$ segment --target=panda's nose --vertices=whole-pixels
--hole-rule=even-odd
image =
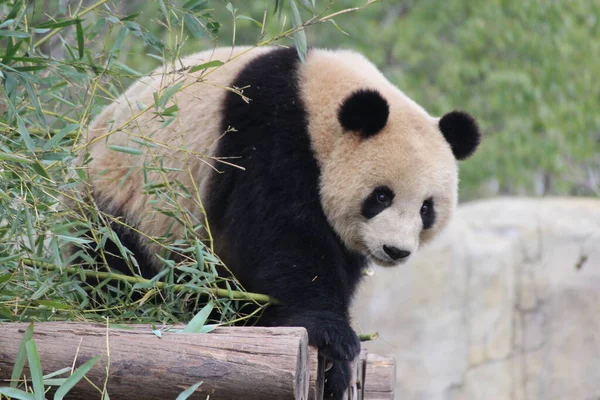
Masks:
[[[398,249],[397,247],[391,246],[383,245],[383,249],[386,254],[395,261],[399,259],[403,259],[409,256],[411,253],[410,251]]]

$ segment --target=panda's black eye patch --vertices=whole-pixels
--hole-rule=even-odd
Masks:
[[[423,202],[420,211],[420,213],[423,225],[423,229],[428,229],[432,227],[435,222],[435,216],[436,218],[434,207],[434,203],[433,198],[430,197]]]
[[[361,211],[363,216],[368,219],[372,218],[387,208],[391,205],[394,197],[394,193],[389,187],[385,186],[380,186],[375,188],[364,201],[362,207]]]
[[[362,89],[351,94],[342,104],[338,112],[338,119],[343,128],[347,130],[359,133],[362,137],[367,138],[375,135],[383,129],[387,123],[389,112],[389,106],[387,101],[378,91],[370,89]]]

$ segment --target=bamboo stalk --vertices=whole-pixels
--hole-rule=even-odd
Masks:
[[[82,268],[72,267],[62,268],[56,265],[27,258],[22,258],[21,261],[24,265],[35,267],[40,267],[49,270],[73,274],[83,274],[88,278],[107,279],[135,284],[137,283],[146,284],[150,284],[159,289],[164,289],[171,286],[177,292],[189,291],[214,296],[228,298],[235,300],[251,300],[260,303],[279,304],[279,301],[267,295],[219,288],[207,288],[193,287],[183,284],[168,284],[160,281],[156,282],[137,276],[131,276],[117,273],[87,270]]]

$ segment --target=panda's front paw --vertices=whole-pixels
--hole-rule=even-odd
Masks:
[[[312,344],[316,345],[324,356],[335,361],[350,361],[355,359],[360,352],[360,342],[358,336],[345,320],[338,320],[322,319],[312,332],[309,331],[309,338]]]
[[[330,370],[325,373],[325,381],[324,398],[329,399],[342,399],[344,393],[348,388],[350,384],[351,374],[351,370],[349,362],[334,362]]]

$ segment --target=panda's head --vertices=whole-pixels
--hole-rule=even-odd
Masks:
[[[325,212],[334,229],[349,248],[363,254],[380,265],[391,266],[404,262],[447,224],[456,205],[458,176],[457,161],[468,157],[476,150],[480,136],[475,120],[468,113],[453,111],[440,118],[432,118],[421,109],[404,102],[405,98],[389,99],[376,89],[364,88],[350,93],[342,102],[337,111],[337,120],[342,133],[333,146],[327,160],[322,166],[321,194]]]
[[[329,222],[347,247],[364,255],[376,263],[385,266],[393,266],[408,260],[420,246],[429,241],[447,225],[457,204],[458,169],[457,162],[470,156],[479,145],[480,135],[476,122],[468,113],[452,111],[440,118],[433,117],[388,81],[371,63],[353,53],[323,53],[308,58],[303,75],[303,90],[309,113],[309,129],[313,147],[321,170],[320,193],[323,209]]]

